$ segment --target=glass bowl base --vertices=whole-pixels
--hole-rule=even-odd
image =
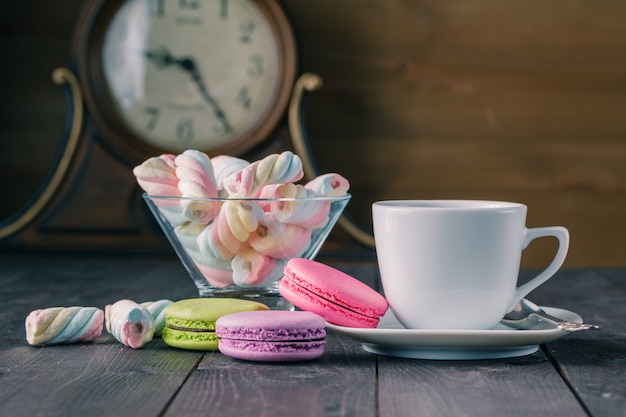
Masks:
[[[204,298],[233,298],[258,302],[266,305],[272,310],[294,310],[295,308],[293,304],[287,300],[279,293],[277,289],[245,289],[237,287],[230,289],[216,289],[212,287],[206,288],[198,287],[199,293],[199,297]]]

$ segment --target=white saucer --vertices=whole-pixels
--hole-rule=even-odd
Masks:
[[[559,338],[568,333],[545,321],[532,329],[524,330],[515,330],[501,324],[490,330],[454,330],[406,329],[398,322],[390,309],[381,320],[377,328],[357,328],[345,327],[327,323],[326,327],[338,333],[349,336],[361,341],[365,350],[376,354],[418,359],[453,360],[488,359],[515,357],[531,354],[538,351],[539,345]],[[543,307],[546,312],[565,320],[582,323],[582,318],[576,313],[559,308]]]

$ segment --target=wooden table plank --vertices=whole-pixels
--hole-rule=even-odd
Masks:
[[[13,259],[0,255],[0,325],[4,331],[0,343],[0,416],[64,416],[83,415],[184,416],[214,411],[226,415],[295,415],[311,416],[364,415],[517,415],[622,416],[626,405],[626,328],[622,318],[626,316],[626,270],[564,270],[528,297],[539,304],[565,308],[577,312],[587,321],[603,325],[602,331],[574,333],[547,344],[544,351],[526,357],[483,361],[428,361],[377,356],[365,352],[357,341],[329,332],[326,353],[322,358],[311,362],[291,364],[266,364],[234,360],[216,352],[206,354],[173,349],[156,340],[141,351],[126,348],[105,333],[96,343],[46,347],[31,347],[25,341],[24,320],[30,310],[58,305],[92,305],[103,308],[105,304],[126,298],[144,301],[164,298],[177,299],[197,296],[195,287],[178,261],[128,258],[32,257]],[[375,263],[330,263],[378,288],[378,274]],[[523,271],[522,281],[531,276],[534,271]]]
[[[13,417],[52,416],[66,417],[71,416],[157,416],[170,400],[199,360],[201,354],[189,352],[175,352],[166,348],[161,340],[157,340],[140,350],[134,350],[121,346],[109,336],[98,340],[96,344],[86,345],[56,346],[41,348],[24,346],[3,350],[0,362],[0,415]]]
[[[165,415],[180,417],[198,415],[209,410],[215,415],[244,417],[275,416],[376,416],[376,357],[362,350],[360,344],[350,339],[328,332],[326,352],[322,358],[308,362],[285,364],[276,364],[247,362],[229,358],[219,353],[207,354],[197,370],[193,373]]]
[[[606,417],[610,416],[623,417],[626,412],[626,270],[564,270],[535,292],[532,297],[539,302],[569,309],[581,315],[585,321],[602,325],[601,331],[589,331],[574,333],[547,345],[548,353],[592,415]]]
[[[380,415],[389,416],[503,416],[526,416],[534,414],[544,416],[587,416],[567,386],[561,379],[543,353],[539,352],[525,357],[494,360],[460,361],[439,361],[413,360],[379,357],[379,391]]]
[[[201,353],[169,350],[159,338],[140,350],[134,350],[121,345],[105,332],[95,343],[38,347],[28,345],[25,338],[24,319],[31,310],[55,306],[90,305],[102,308],[108,303],[124,298],[146,301],[169,297],[182,297],[192,295],[195,288],[178,263],[149,260],[122,259],[38,258],[9,260],[0,258],[0,326],[4,331],[0,344],[0,415],[15,417],[40,415],[45,416],[110,416],[115,415],[158,416],[201,358]]]

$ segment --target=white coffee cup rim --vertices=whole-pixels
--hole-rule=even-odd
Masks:
[[[392,208],[400,208],[405,209],[412,208],[446,210],[466,210],[470,209],[483,210],[497,210],[524,207],[525,205],[521,203],[503,201],[489,200],[474,200],[452,199],[420,200],[416,199],[405,199],[401,200],[389,200],[377,201],[372,204],[375,206],[382,206]]]

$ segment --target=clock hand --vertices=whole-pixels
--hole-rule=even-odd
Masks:
[[[160,47],[153,51],[145,51],[144,56],[154,62],[155,66],[160,69],[165,68],[172,65],[176,65],[185,71],[189,73],[199,92],[203,98],[214,110],[215,115],[221,122],[225,132],[232,132],[233,129],[228,120],[225,113],[219,104],[209,92],[202,76],[197,67],[194,59],[187,57],[176,59],[166,47]]]
[[[153,61],[155,65],[158,69],[162,69],[171,65],[177,64],[177,61],[171,53],[164,47],[161,47],[153,51],[144,51],[144,56],[149,59]]]
[[[207,103],[208,103],[213,107],[215,115],[221,122],[226,133],[227,132],[231,132],[232,128],[223,110],[214,98],[209,93],[203,78],[195,62],[192,58],[186,57],[181,59],[177,62],[179,66],[190,74],[198,89],[198,90]]]

